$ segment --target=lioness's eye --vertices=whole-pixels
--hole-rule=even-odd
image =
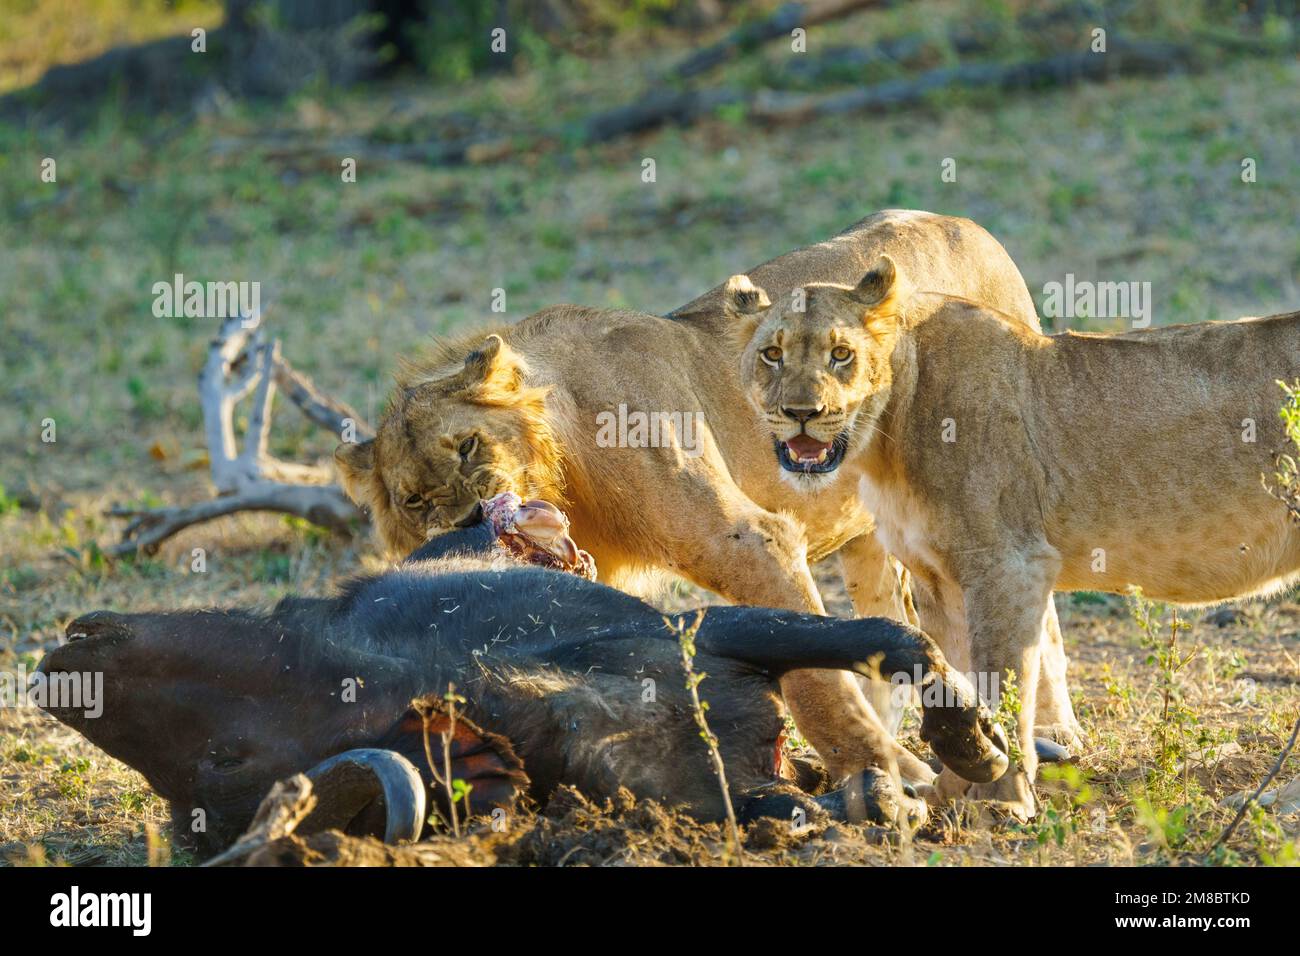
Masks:
[[[475,449],[477,444],[477,439],[474,435],[462,441],[459,447],[459,453],[462,459],[468,459]]]
[[[418,494],[412,494],[407,497],[404,503],[405,507],[410,508],[419,508],[423,506],[423,498]]]
[[[838,346],[831,350],[832,361],[838,364],[847,363],[853,356],[852,350],[844,346]]]
[[[762,350],[760,354],[763,360],[769,365],[776,366],[781,362],[783,353],[780,347],[772,346]]]

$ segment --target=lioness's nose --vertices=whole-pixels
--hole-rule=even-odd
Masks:
[[[782,413],[802,424],[806,424],[810,420],[822,414],[825,410],[825,406],[821,406],[816,408],[798,408],[782,407]]]

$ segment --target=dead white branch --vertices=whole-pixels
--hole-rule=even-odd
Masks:
[[[299,824],[316,808],[317,800],[310,778],[300,773],[290,778],[277,782],[260,805],[253,820],[244,834],[227,850],[207,861],[204,865],[210,867],[238,865],[253,852],[294,832]]]
[[[198,381],[211,478],[218,497],[194,505],[149,509],[114,508],[109,514],[129,519],[121,540],[109,553],[120,555],[141,551],[152,554],[162,541],[186,527],[240,511],[264,511],[295,515],[332,530],[350,530],[364,521],[364,517],[334,482],[331,468],[282,461],[268,454],[271,411],[278,383],[284,385],[287,397],[311,420],[341,437],[351,427],[358,441],[373,435],[372,429],[352,409],[323,395],[305,375],[293,369],[281,358],[279,340],[265,340],[259,316],[227,318],[211,345]],[[254,396],[241,452],[238,447],[234,426],[235,406],[250,394]]]

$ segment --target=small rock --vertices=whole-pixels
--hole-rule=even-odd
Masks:
[[[823,841],[830,843],[844,843],[849,839],[841,828],[832,824],[826,828],[821,836]]]
[[[1257,801],[1260,807],[1273,808],[1280,816],[1300,812],[1300,777],[1297,777],[1284,786],[1265,791]],[[1239,809],[1255,791],[1251,789],[1230,795],[1222,801],[1222,805],[1232,809]]]
[[[1221,628],[1233,625],[1245,624],[1249,618],[1243,609],[1232,606],[1223,606],[1212,610],[1202,618],[1202,622]]]

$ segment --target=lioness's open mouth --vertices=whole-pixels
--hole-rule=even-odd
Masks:
[[[804,432],[785,441],[774,440],[775,451],[782,469],[798,474],[820,474],[834,471],[842,461],[847,447],[847,438],[842,431],[830,442],[821,442]]]

